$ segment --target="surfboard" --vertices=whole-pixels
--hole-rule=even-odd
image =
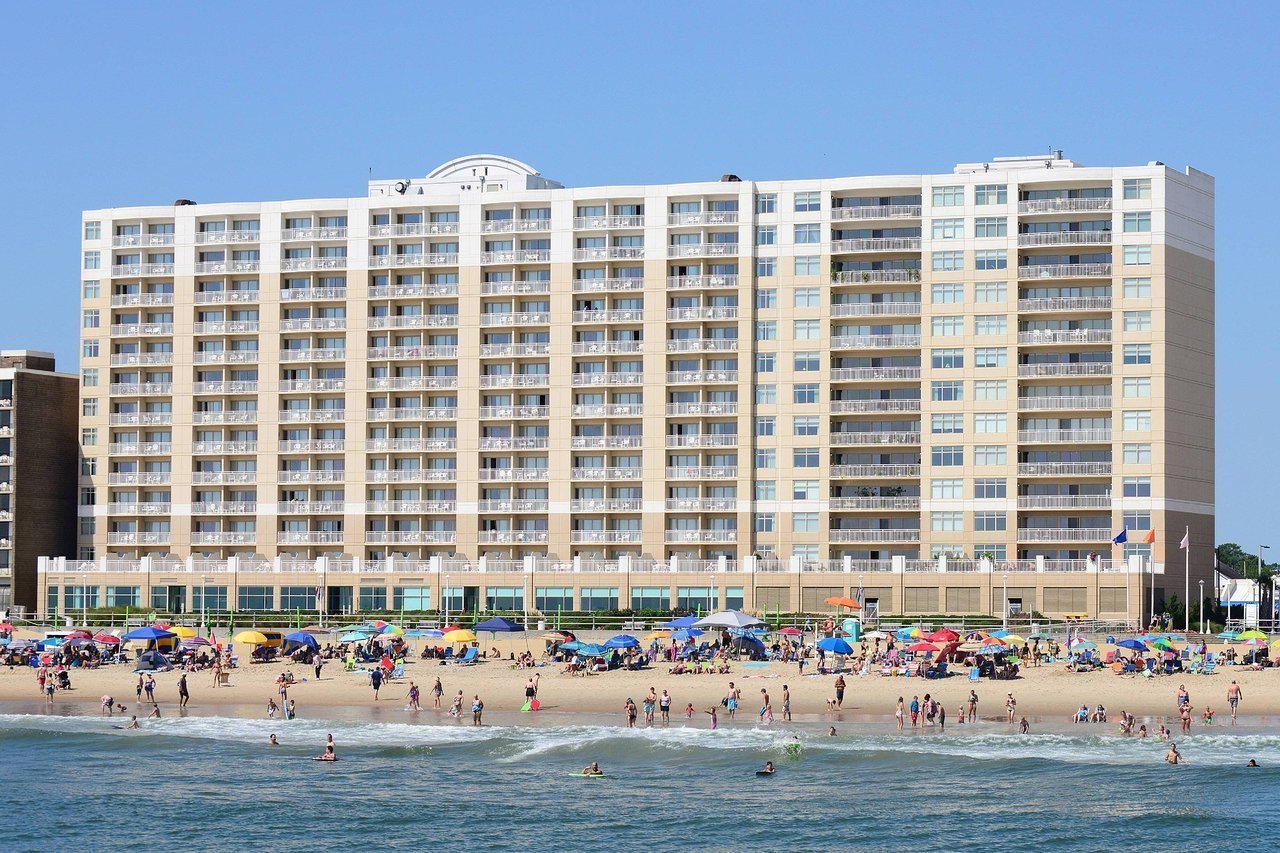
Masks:
[[[319,762],[323,762],[330,763],[339,760],[338,758],[329,759],[321,757],[311,757],[310,761],[311,760]]]
[[[538,711],[540,708],[540,704],[539,700],[535,697],[528,703],[530,706],[530,710],[534,711]]]
[[[766,777],[770,776],[775,775],[776,771],[770,772],[772,771],[758,770],[755,775],[759,777]]]
[[[523,712],[527,712],[531,711],[531,703],[527,700],[522,706],[520,710]]]
[[[572,777],[581,778],[589,778],[593,779],[600,778],[604,778],[604,774],[593,774],[573,773],[568,774]]]

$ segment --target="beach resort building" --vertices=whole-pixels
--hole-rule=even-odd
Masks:
[[[1040,612],[1138,619],[1140,601],[1184,594],[1182,538],[1190,530],[1192,583],[1211,574],[1214,527],[1214,181],[1206,173],[1162,165],[1086,168],[1056,153],[961,164],[946,173],[759,182],[734,176],[690,184],[565,187],[513,158],[462,156],[420,177],[370,181],[363,197],[113,208],[83,214],[80,543],[44,562],[42,605],[61,610],[81,599],[163,609],[489,609],[539,611],[734,606],[770,611],[823,610],[829,595],[856,595],[881,614]]]

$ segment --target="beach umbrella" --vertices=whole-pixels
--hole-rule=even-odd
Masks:
[[[1162,637],[1157,639],[1152,642],[1152,646],[1161,651],[1170,652],[1174,650],[1173,644],[1167,639]]]
[[[671,629],[657,629],[646,635],[643,639],[648,641],[657,640],[663,640],[668,639],[674,635]]]
[[[339,643],[360,643],[365,641],[369,636],[360,632],[351,632],[344,635],[339,638]]]
[[[841,597],[829,597],[824,600],[826,604],[838,607],[842,607],[850,609],[861,609],[861,605],[855,600],[846,596]]]
[[[637,648],[642,644],[633,636],[624,634],[620,634],[611,638],[602,645],[606,649],[618,649]]]
[[[1005,646],[1006,642],[1004,639],[992,636],[989,636],[980,641],[987,645],[994,645]]]
[[[803,636],[803,632],[800,628],[793,626],[788,626],[778,630],[777,633],[780,635],[792,637],[799,636]]]
[[[985,655],[992,655],[1006,653],[1010,650],[1006,647],[1001,645],[987,643],[977,650],[979,653]]]
[[[319,649],[319,644],[315,637],[304,631],[299,631],[287,635],[283,638],[286,643],[294,644],[300,646],[305,646],[312,649]]]
[[[14,639],[9,641],[9,646],[10,650],[26,649],[36,645],[35,641],[28,639]]]
[[[1237,633],[1229,630],[1225,630],[1218,634],[1217,638],[1229,641],[1235,640],[1237,637]]]
[[[691,627],[700,619],[695,615],[687,615],[689,616],[680,617],[673,619],[663,625],[662,627],[672,629],[677,629]]]
[[[91,637],[78,636],[80,637],[70,637],[65,639],[65,645],[72,646],[78,646],[94,643]]]
[[[1002,638],[1008,645],[1022,644],[1027,643],[1026,639],[1018,635],[1012,634],[1006,634]]]
[[[1176,633],[1170,633],[1163,635],[1163,638],[1171,642],[1182,643],[1188,642],[1186,637],[1184,635]]]
[[[541,639],[554,642],[565,642],[575,640],[575,634],[565,631],[552,631],[542,635]]]
[[[476,641],[476,635],[471,631],[463,629],[456,629],[447,632],[443,636],[443,640],[449,643],[467,643]]]
[[[1268,644],[1265,638],[1252,637],[1252,638],[1243,641],[1241,645],[1253,647],[1264,647]]]
[[[688,628],[677,631],[671,635],[671,638],[677,642],[685,642],[703,635],[701,630],[693,628]]]
[[[922,633],[918,627],[910,626],[905,626],[895,631],[895,636],[901,640],[917,639],[922,637]]]
[[[198,637],[189,638],[181,642],[181,645],[185,647],[206,646],[211,646],[213,645],[211,641],[205,638],[196,636]]]
[[[327,628],[317,625],[308,625],[300,630],[304,632],[315,635],[326,635],[334,632],[334,629]]]
[[[908,647],[906,651],[915,652],[935,652],[939,651],[938,647],[928,642],[918,642]]]
[[[874,630],[863,635],[865,639],[874,640],[883,640],[888,638],[884,631]]]
[[[169,638],[176,636],[172,632],[152,626],[145,626],[131,631],[123,636],[123,640],[153,640]]]
[[[1137,639],[1126,639],[1120,641],[1115,644],[1118,648],[1122,648],[1137,651],[1145,651],[1146,648],[1145,643]]]
[[[989,635],[985,632],[978,630],[977,630],[966,633],[963,637],[967,640],[981,640],[986,639]]]
[[[732,610],[724,610],[698,620],[694,623],[693,627],[704,628],[741,628],[764,624],[764,621],[740,611]]]
[[[475,625],[472,630],[476,632],[485,631],[495,633],[507,633],[522,632],[526,629],[520,624],[501,617],[494,617],[483,621]]]
[[[969,652],[979,652],[986,646],[980,641],[969,641],[958,646],[958,651]]]
[[[6,622],[0,622],[0,632],[12,633],[15,629],[14,627],[10,622],[4,621]]]
[[[930,634],[925,638],[931,642],[949,643],[959,639],[959,634],[953,630],[944,628]]]
[[[996,638],[1004,638],[1008,636],[1010,632],[1006,629],[998,629],[991,632],[989,636]]]
[[[560,648],[565,651],[578,651],[588,644],[575,640],[562,643]]]
[[[91,639],[91,635],[88,631],[82,630],[77,630],[65,635],[64,639],[68,640],[77,639]]]
[[[405,632],[403,629],[397,626],[388,624],[385,624],[379,628],[378,633],[381,635],[403,636]]]
[[[439,638],[443,637],[443,632],[435,629],[413,629],[404,633],[404,636],[410,638]]]
[[[197,632],[195,629],[185,626],[174,626],[169,629],[174,635],[182,639],[187,639],[197,636]]]
[[[603,657],[606,653],[606,649],[597,644],[581,644],[579,648],[576,650],[579,655],[590,658]]]
[[[461,628],[457,625],[450,625],[444,627],[440,629],[444,634],[446,634],[452,631],[459,630]]]
[[[1091,641],[1082,640],[1072,644],[1072,651],[1079,650],[1085,651],[1098,649],[1097,644]]]
[[[1265,633],[1256,629],[1250,629],[1242,632],[1236,636],[1235,640],[1248,641],[1246,640],[1260,639],[1264,640],[1268,637]]]
[[[818,648],[828,652],[840,655],[847,655],[852,654],[853,648],[843,638],[821,638],[817,643]]]
[[[252,645],[265,645],[268,641],[267,637],[258,631],[250,630],[246,630],[240,632],[233,637],[234,642]]]

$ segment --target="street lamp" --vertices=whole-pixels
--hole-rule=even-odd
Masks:
[[[1007,584],[1008,576],[1006,572],[1003,576],[1003,601],[1002,628],[1007,631],[1008,627],[1009,603],[1008,604]]]
[[[1203,636],[1205,632],[1204,593],[1204,579],[1199,579],[1199,598],[1200,632]]]

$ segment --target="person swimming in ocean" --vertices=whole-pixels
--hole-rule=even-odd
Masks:
[[[276,734],[273,733],[269,735],[268,746],[280,746]]]
[[[1173,765],[1184,764],[1186,763],[1182,755],[1178,750],[1175,742],[1170,742],[1169,749],[1165,756],[1164,760],[1169,764]]]
[[[772,761],[767,761],[763,769],[757,772],[757,775],[771,775],[775,773],[776,769]]]
[[[315,758],[314,760],[325,761],[336,761],[337,759],[335,748],[333,744],[330,743],[326,745],[324,754]]]
[[[604,776],[603,772],[599,766],[598,762],[593,762],[581,771],[581,776]]]
[[[126,726],[126,729],[139,729],[140,727],[136,714],[131,717],[130,725]]]

